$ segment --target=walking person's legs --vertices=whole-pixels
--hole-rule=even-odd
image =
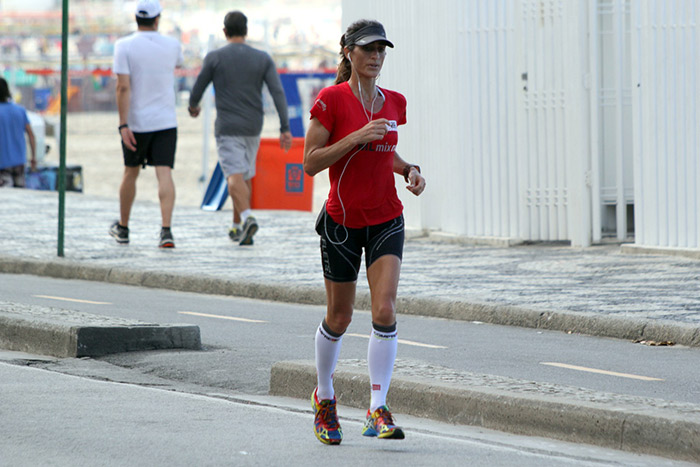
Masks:
[[[233,206],[233,225],[240,225],[242,221],[241,216],[241,211],[235,202],[233,194],[231,194],[231,198]],[[248,199],[250,206],[250,201],[252,193],[252,178],[244,181],[247,186],[249,194]],[[230,188],[232,181],[227,179],[227,184],[229,188],[229,194],[232,193]]]
[[[130,216],[130,214],[136,194],[136,182],[140,172],[140,166],[133,167],[125,166],[122,181],[120,185],[119,195],[120,201],[120,219],[119,224],[123,227],[128,227]]]
[[[158,182],[158,192],[161,210],[162,222],[162,227],[171,228],[172,216],[174,208],[176,194],[175,187],[172,177],[172,169],[167,166],[156,166],[155,169],[156,175]]]
[[[227,177],[227,184],[229,193],[233,204],[234,214],[233,223],[238,223],[245,222],[245,219],[241,219],[241,213],[250,209],[250,200],[251,192],[250,185],[244,178],[244,173],[236,173]]]
[[[252,178],[255,174],[256,156],[260,141],[260,137],[219,135],[216,139],[220,165],[226,177],[227,186],[233,205],[233,224],[228,236],[242,245],[252,245],[254,236],[258,229],[257,222],[251,211]]]
[[[168,166],[156,166],[155,169],[158,182],[158,191],[161,210],[162,224],[159,246],[162,248],[174,248],[175,245],[171,230],[171,225],[175,199],[175,188],[172,176],[172,169]]]
[[[233,227],[229,234],[231,240],[238,241],[240,245],[252,245],[254,236],[258,229],[258,224],[251,212],[251,191],[252,184],[250,179],[245,180],[243,173],[236,173],[227,177],[227,184],[233,205]]]
[[[132,167],[130,166],[125,166],[122,180],[119,189],[120,211],[120,218],[112,224],[109,230],[109,234],[120,244],[129,244],[129,230],[128,226],[130,217],[131,210],[136,194],[136,183],[140,170],[139,166]]]

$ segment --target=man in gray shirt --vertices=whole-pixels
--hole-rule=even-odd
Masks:
[[[251,180],[255,173],[257,152],[259,147],[264,115],[262,97],[262,85],[266,84],[274,101],[280,120],[280,147],[286,151],[290,149],[292,142],[285,95],[273,59],[266,53],[248,46],[245,42],[247,31],[247,17],[238,10],[226,14],[224,21],[224,31],[228,44],[207,54],[190,96],[189,112],[192,117],[197,117],[200,112],[199,103],[206,88],[211,81],[214,85],[217,114],[215,125],[215,133],[220,166],[227,180],[228,189],[233,203],[233,225],[229,232],[230,238],[242,245],[253,244],[253,235],[258,231],[258,225],[251,213]]]

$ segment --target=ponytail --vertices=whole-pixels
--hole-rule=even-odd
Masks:
[[[349,60],[346,56],[344,51],[345,45],[346,39],[345,41],[346,34],[342,34],[340,42],[340,54],[341,60],[338,66],[336,75],[335,84],[339,84],[347,81],[351,78],[352,66]],[[355,46],[352,45],[348,47],[351,49]]]

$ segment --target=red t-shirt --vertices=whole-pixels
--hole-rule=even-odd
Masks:
[[[330,188],[326,209],[333,220],[350,228],[359,228],[383,223],[399,216],[404,209],[397,195],[393,170],[394,153],[398,140],[397,126],[406,123],[406,98],[398,92],[381,89],[386,101],[381,110],[373,115],[372,120],[385,118],[392,122],[393,129],[381,140],[369,142],[353,156],[359,148],[355,147],[329,168]],[[311,118],[315,117],[330,133],[328,145],[331,145],[367,124],[371,109],[363,110],[363,106],[353,93],[348,81],[322,89],[311,111]],[[340,197],[337,191],[340,184]]]

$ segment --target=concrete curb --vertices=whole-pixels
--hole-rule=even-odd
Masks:
[[[571,312],[557,312],[530,310],[512,306],[494,305],[470,302],[400,297],[396,303],[400,314],[405,314],[533,328],[631,340],[666,341],[693,347],[700,347],[700,327],[659,320],[646,320],[611,317]],[[325,305],[326,300],[324,288],[274,285],[241,281],[233,281],[214,277],[178,275],[159,272],[79,264],[65,260],[45,261],[0,257],[0,273],[23,274],[69,279],[88,280],[199,293],[225,295],[302,304]],[[370,309],[369,293],[359,291],[356,298],[356,309]]]
[[[621,244],[620,249],[621,253],[635,255],[633,254],[660,255],[683,257],[696,260],[700,259],[700,250],[691,248],[669,247],[649,246],[633,244]]]
[[[547,391],[532,390],[534,383],[520,382],[528,386],[526,390],[508,391],[501,385],[470,386],[433,379],[402,375],[400,371],[395,371],[389,395],[392,410],[400,417],[401,413],[453,423],[471,425],[523,435],[547,437],[572,442],[590,444],[637,453],[642,453],[689,461],[700,460],[700,406],[659,402],[661,406],[650,406],[647,399],[601,393],[596,394],[587,401],[578,399],[571,395],[556,396],[557,387],[548,384]],[[270,394],[308,399],[316,384],[316,373],[313,361],[290,361],[276,363],[271,370]],[[346,365],[341,359],[334,374],[334,383],[339,404],[349,406],[365,409],[369,403],[369,380],[366,369],[356,365]]]
[[[6,303],[0,303],[0,348],[42,355],[49,355],[62,358],[79,357],[94,357],[121,352],[147,350],[180,348],[197,350],[202,349],[199,326],[187,325],[162,325],[110,318],[79,312],[43,307]]]

